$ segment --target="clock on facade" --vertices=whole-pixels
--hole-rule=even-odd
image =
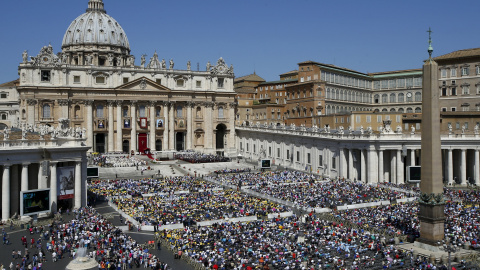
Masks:
[[[410,92],[409,92],[405,95],[409,98],[411,98],[412,97],[412,93]]]

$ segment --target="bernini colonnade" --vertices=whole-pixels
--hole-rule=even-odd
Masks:
[[[392,132],[388,134],[376,134],[357,131],[350,133],[346,131],[342,134],[338,131],[328,130],[285,127],[242,126],[237,128],[237,149],[244,158],[256,160],[267,158],[273,160],[274,164],[294,169],[310,171],[318,173],[328,177],[337,177],[371,183],[382,182],[405,183],[407,166],[420,166],[421,144],[421,134],[408,134]],[[450,184],[456,183],[465,185],[469,182],[480,186],[480,134],[458,135],[442,135],[442,158],[444,182]]]

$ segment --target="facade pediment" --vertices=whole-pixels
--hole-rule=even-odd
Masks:
[[[130,82],[124,84],[116,88],[115,90],[125,90],[130,91],[128,90],[145,91],[155,91],[168,92],[172,91],[170,89],[151,80],[145,77],[142,77],[137,79]]]

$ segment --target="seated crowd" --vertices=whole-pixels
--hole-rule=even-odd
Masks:
[[[175,158],[181,160],[192,163],[203,163],[222,162],[226,162],[230,161],[230,158],[222,156],[209,154],[199,153],[191,151],[186,151],[184,152],[179,152],[175,154]]]
[[[100,156],[100,155],[92,158],[92,165],[102,167],[129,167],[144,166],[147,164],[146,161],[143,161],[135,157],[129,157],[128,155],[122,156],[112,156],[104,155]]]

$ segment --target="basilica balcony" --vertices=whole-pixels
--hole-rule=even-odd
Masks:
[[[53,122],[54,120],[54,118],[50,117],[41,117],[40,120],[40,122]]]
[[[214,121],[218,123],[227,123],[229,119],[224,117],[222,118],[214,118]]]

